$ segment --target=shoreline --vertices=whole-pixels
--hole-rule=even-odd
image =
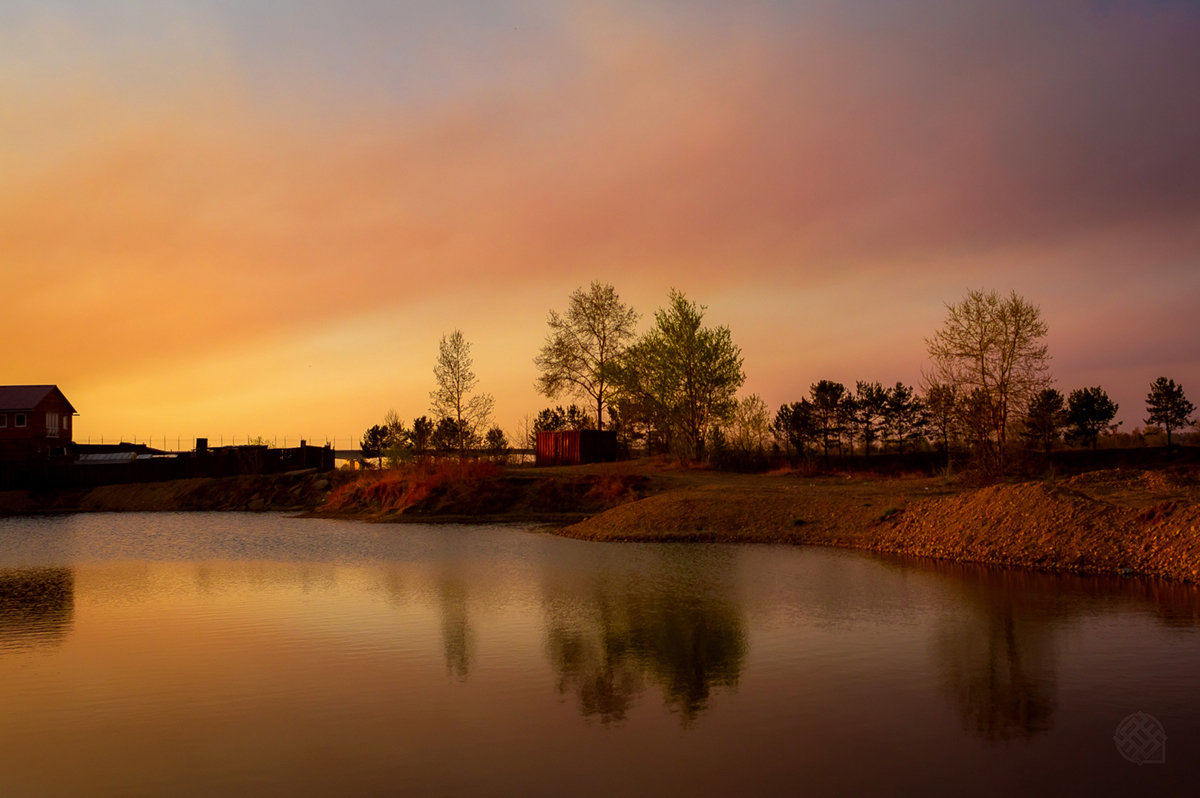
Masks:
[[[383,523],[515,523],[573,539],[614,542],[709,542],[831,546],[894,555],[1057,573],[1146,576],[1184,582],[1200,582],[1200,467],[1089,472],[1064,479],[999,483],[977,488],[954,478],[805,475],[793,472],[742,475],[637,462],[548,469],[480,467],[378,472],[294,472],[280,475],[111,486],[38,497],[0,493],[0,515],[84,512],[238,510],[295,512],[303,516]]]

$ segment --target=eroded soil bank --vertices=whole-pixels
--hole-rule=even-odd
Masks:
[[[822,544],[986,564],[1086,573],[1140,574],[1195,582],[1200,576],[1200,480],[1194,468],[1162,471],[1112,471],[1088,473],[1060,481],[1037,481],[979,487],[935,479],[804,478],[791,475],[714,479],[709,485],[700,480],[594,516],[560,531],[563,535],[593,540],[675,540]]]
[[[390,522],[431,521],[539,523],[566,537],[607,541],[703,541],[832,545],[965,562],[1084,573],[1140,574],[1189,581],[1200,581],[1200,469],[1190,466],[1151,471],[1113,470],[1087,473],[1067,479],[1019,482],[977,487],[962,481],[936,478],[874,478],[868,475],[811,477],[795,473],[739,475],[641,462],[553,469],[501,468],[485,464],[444,464],[365,474],[297,472],[282,475],[113,486],[52,495],[0,494],[0,514],[79,511],[262,510],[303,512],[314,516]]]

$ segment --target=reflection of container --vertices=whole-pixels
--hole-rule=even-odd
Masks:
[[[71,627],[74,607],[74,581],[72,569],[63,567],[8,569],[0,570],[0,652],[61,642]]]
[[[568,430],[566,431],[539,431],[537,435],[536,464],[540,466],[553,465],[572,465],[586,463],[615,461],[617,452],[616,432],[610,431],[584,430]]]

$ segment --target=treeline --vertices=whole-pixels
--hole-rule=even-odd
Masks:
[[[374,459],[379,466],[387,463],[392,466],[424,456],[437,455],[445,456],[463,452],[467,449],[484,449],[487,455],[499,462],[507,461],[509,451],[509,441],[503,430],[497,426],[490,427],[481,437],[474,429],[452,417],[443,416],[436,421],[425,415],[414,418],[410,426],[406,426],[393,411],[388,411],[383,422],[367,429],[360,442],[361,456],[368,461]]]
[[[1039,308],[1016,294],[970,291],[960,302],[947,305],[945,324],[925,341],[930,363],[920,387],[858,380],[852,390],[838,381],[818,380],[807,394],[770,411],[758,395],[737,398],[745,379],[742,355],[728,327],[704,325],[705,308],[673,289],[646,332],[636,334],[638,315],[609,284],[595,282],[570,294],[566,310],[549,312],[547,338],[535,358],[538,391],[549,399],[574,398],[584,403],[545,408],[525,424],[521,443],[532,448],[538,430],[611,429],[627,454],[670,454],[684,460],[707,460],[719,468],[756,469],[782,457],[832,467],[832,457],[881,453],[941,452],[949,468],[956,453],[966,454],[973,465],[989,473],[1004,473],[1015,451],[1049,451],[1065,442],[1095,449],[1103,437],[1116,435],[1118,406],[1101,386],[1080,387],[1065,394],[1053,387],[1046,342],[1047,327]],[[434,371],[436,388],[430,393],[431,415],[418,417],[407,428],[392,413],[363,436],[363,455],[399,460],[426,452],[449,453],[484,448],[499,458],[508,450],[509,437],[490,421],[492,396],[478,392],[468,344],[457,330],[442,339]],[[1143,440],[1161,429],[1170,447],[1175,432],[1195,424],[1193,405],[1176,382],[1162,376],[1152,383],[1146,401],[1146,429],[1136,433]]]

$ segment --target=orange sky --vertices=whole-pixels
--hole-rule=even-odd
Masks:
[[[1140,423],[1147,385],[1161,373],[1200,396],[1194,306],[1200,295],[1200,47],[1200,6],[1180,0],[1112,3],[916,2],[891,10],[863,1],[782,4],[522,2],[288,4],[209,2],[38,3],[18,1],[0,11],[0,268],[4,285],[4,383],[58,383],[80,412],[75,437],[357,436],[392,407],[406,420],[426,412],[439,336],[458,327],[472,343],[481,388],[496,395],[496,421],[515,437],[523,417],[548,404],[533,388],[547,311],[594,278],[609,282],[649,320],[674,286],[708,307],[711,322],[728,324],[745,354],[746,390],[774,405],[797,399],[819,378],[919,382],[926,338],[968,288],[1014,289],[1043,307],[1060,390],[1102,383],[1120,404],[1127,428]]]

